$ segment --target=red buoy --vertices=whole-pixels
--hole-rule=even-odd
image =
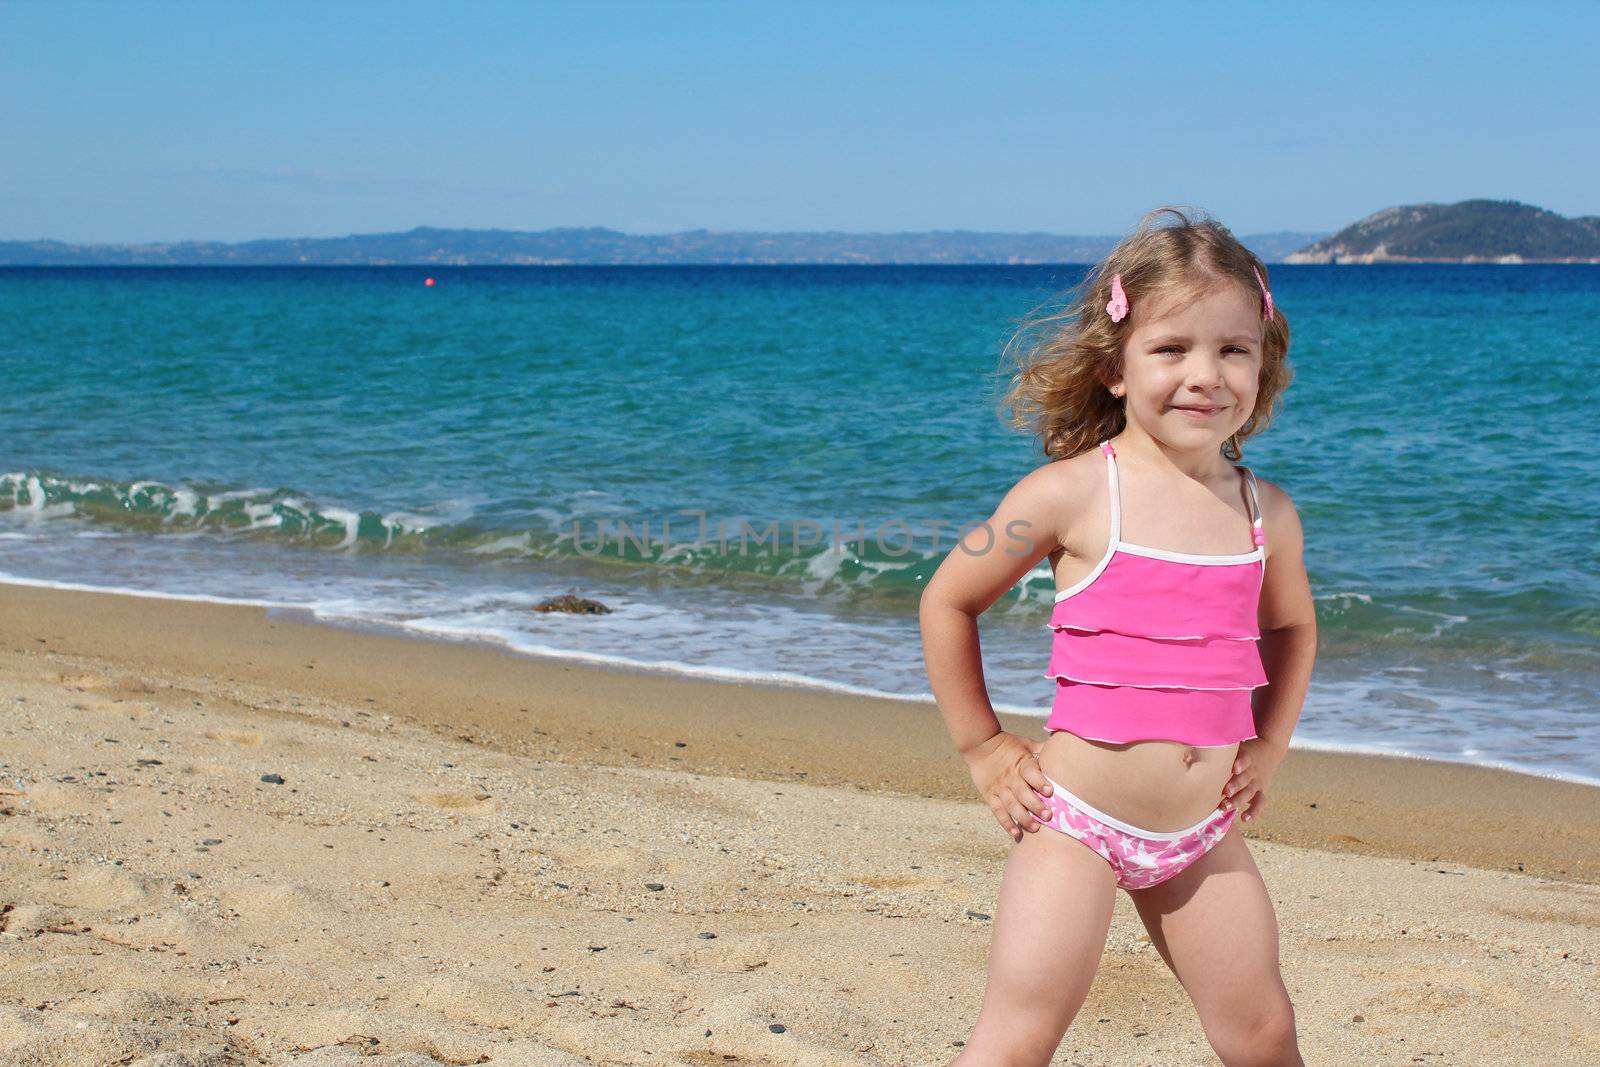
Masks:
[[[431,277],[425,278],[425,285],[430,287],[435,285],[435,279]]]

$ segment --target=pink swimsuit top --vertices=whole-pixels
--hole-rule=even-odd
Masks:
[[[1265,540],[1255,476],[1243,467],[1253,513],[1253,552],[1230,555],[1184,554],[1121,541],[1120,491],[1114,450],[1108,441],[1099,445],[1107,458],[1111,516],[1108,550],[1091,572],[1070,588],[1058,593],[1049,624],[1054,631],[1047,675],[1058,683],[1046,731],[1065,730],[1084,738],[1119,743],[1146,740],[1168,740],[1196,746],[1228,745],[1256,736],[1251,690],[1268,682],[1259,653],[1258,603],[1265,570]]]

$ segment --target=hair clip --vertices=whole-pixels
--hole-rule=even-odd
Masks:
[[[1113,274],[1111,289],[1111,299],[1104,307],[1113,322],[1119,322],[1128,315],[1129,306],[1126,294],[1122,286],[1120,274]]]
[[[1252,270],[1264,297],[1263,316],[1264,321],[1271,321],[1274,317],[1274,302],[1270,291],[1267,287],[1258,268],[1252,265]]]

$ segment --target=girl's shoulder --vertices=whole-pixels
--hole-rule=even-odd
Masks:
[[[1056,537],[1080,522],[1092,500],[1102,503],[1107,491],[1106,465],[1099,449],[1092,449],[1067,458],[1045,461],[1023,476],[1011,491],[1011,495],[1030,512],[1038,516]]]
[[[1255,473],[1252,468],[1257,488],[1260,509],[1268,543],[1274,545],[1298,545],[1302,541],[1303,531],[1297,507],[1288,492],[1277,484]]]
[[[1085,450],[1070,457],[1048,461],[1035,469],[1029,476],[1037,478],[1056,498],[1068,502],[1083,502],[1094,490],[1096,486],[1107,483],[1107,468],[1105,459],[1099,448]]]
[[[1045,460],[1033,468],[1018,481],[1017,486],[1053,492],[1078,490],[1090,486],[1095,478],[1105,481],[1106,464],[1099,449],[1091,449],[1066,458]]]
[[[1264,520],[1269,518],[1271,510],[1294,510],[1295,506],[1287,491],[1276,483],[1262,476],[1253,468],[1249,468],[1256,484]]]

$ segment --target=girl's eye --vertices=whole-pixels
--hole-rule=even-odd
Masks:
[[[1184,352],[1181,346],[1171,345],[1161,347],[1156,350],[1156,354],[1169,355],[1167,354],[1180,355]],[[1238,346],[1227,346],[1224,350],[1224,354],[1235,354],[1250,355],[1248,350]]]

